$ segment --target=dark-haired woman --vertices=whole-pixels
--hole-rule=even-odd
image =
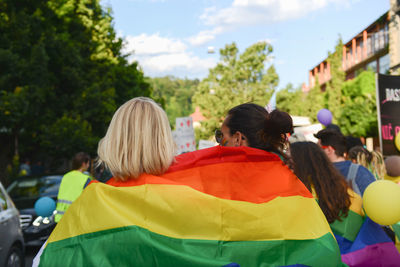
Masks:
[[[337,170],[329,160],[324,152],[317,144],[310,142],[295,142],[290,145],[290,153],[293,164],[294,173],[299,177],[307,188],[312,191],[327,219],[338,242],[342,255],[342,261],[351,266],[396,266],[395,262],[400,263],[400,256],[390,239],[385,233],[380,226],[365,217],[362,208],[362,200],[360,196],[353,192],[343,177]]]
[[[287,144],[287,134],[292,132],[293,128],[292,120],[288,113],[275,110],[269,113],[264,107],[251,103],[247,103],[235,107],[229,110],[220,131],[216,131],[216,139],[221,146],[217,149],[213,148],[208,151],[216,150],[218,158],[223,162],[234,161],[232,165],[226,165],[223,178],[226,182],[225,190],[234,196],[236,195],[233,185],[240,185],[243,191],[257,199],[255,203],[272,208],[264,216],[270,219],[267,226],[272,246],[270,252],[266,252],[271,259],[275,257],[268,253],[277,250],[276,256],[280,257],[279,262],[266,261],[267,264],[278,266],[293,264],[303,264],[309,266],[336,266],[341,264],[340,254],[336,243],[324,216],[310,192],[285,164],[289,159],[285,152]],[[219,173],[210,178],[219,177]],[[299,257],[296,262],[292,259]],[[249,219],[254,216],[250,213]],[[304,221],[310,220],[309,224]],[[311,243],[302,242],[307,240]]]
[[[258,105],[251,103],[246,103],[235,107],[230,110],[222,125],[220,132],[216,131],[216,140],[223,146],[228,146],[232,147],[245,146],[256,148],[271,152],[276,154],[283,159],[288,158],[284,152],[287,144],[287,134],[292,133],[293,131],[293,126],[292,119],[288,113],[275,110],[270,113],[264,108]]]
[[[347,217],[351,202],[348,184],[342,176],[329,160],[324,152],[320,148],[318,145],[312,142],[295,142],[290,145],[290,153],[293,163],[293,168],[294,172],[304,184],[314,195],[318,200],[319,204],[329,223],[332,223],[337,220],[341,221],[341,217]]]

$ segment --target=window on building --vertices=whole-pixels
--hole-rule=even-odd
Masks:
[[[389,54],[387,54],[379,58],[379,73],[384,74],[389,74],[390,64],[390,59]]]
[[[372,53],[372,37],[374,36],[372,36],[368,38],[367,41],[367,56],[370,56]]]
[[[372,35],[374,35],[374,43],[373,47],[374,45],[373,51],[374,49],[374,53],[378,51],[380,49],[379,47],[379,43],[380,39],[379,36],[379,32],[376,32]]]
[[[388,24],[385,24],[384,30],[385,40],[385,46],[389,44],[389,33]]]
[[[383,28],[379,30],[379,50],[383,49],[386,45],[385,31]]]
[[[375,72],[377,71],[377,63],[375,60],[371,62],[366,65],[367,70],[371,70]]]

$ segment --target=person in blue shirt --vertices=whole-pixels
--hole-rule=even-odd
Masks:
[[[320,131],[316,134],[314,136],[319,139],[318,144],[323,150],[329,159],[339,171],[346,179],[346,180],[352,188],[354,192],[362,196],[365,190],[369,184],[375,181],[374,175],[366,168],[360,165],[352,163],[352,162],[345,159],[347,151],[346,148],[346,139],[343,134],[337,131],[330,129],[325,129]]]

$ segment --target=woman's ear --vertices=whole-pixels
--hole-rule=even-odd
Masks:
[[[235,147],[240,146],[241,133],[238,131],[237,130],[233,136],[232,135],[233,139],[233,143]]]
[[[248,146],[247,139],[241,132],[237,131],[235,134],[235,146]]]

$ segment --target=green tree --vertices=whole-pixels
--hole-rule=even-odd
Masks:
[[[316,79],[316,85],[308,91],[305,97],[304,105],[303,110],[303,114],[301,115],[309,117],[312,123],[316,123],[318,122],[317,117],[318,111],[323,108],[324,108],[324,102],[325,96],[324,92],[321,91],[320,85],[318,81],[318,79]]]
[[[331,79],[327,82],[325,94],[325,103],[324,107],[328,109],[332,112],[333,116],[333,122],[337,124],[338,117],[339,119],[344,104],[344,100],[342,96],[342,91],[345,80],[345,73],[342,67],[342,55],[343,43],[340,37],[333,53],[328,52],[328,57],[327,61],[330,66]]]
[[[276,107],[281,110],[287,112],[292,115],[296,115],[299,116],[304,115],[304,106],[305,96],[302,91],[301,87],[295,88],[293,86],[290,82],[285,88],[277,92],[276,99]]]
[[[12,140],[15,144],[13,151],[7,153],[10,162],[14,154],[42,158],[48,156],[68,159],[78,150],[86,150],[94,156],[98,140],[103,136],[114,111],[121,104],[132,97],[140,95],[150,96],[151,90],[136,62],[130,63],[121,51],[123,43],[116,35],[112,25],[110,10],[103,9],[97,0],[56,0],[44,1],[36,0],[24,1],[0,0],[0,119],[5,135],[4,140]]]
[[[199,80],[181,79],[171,76],[166,76],[164,77],[150,78],[149,82],[152,88],[152,94],[153,98],[160,102],[164,104],[164,108],[168,116],[171,126],[174,127],[175,125],[175,119],[178,117],[184,117],[189,115],[195,111],[192,105],[192,98],[197,87],[199,83]]]
[[[273,65],[266,69],[265,67],[269,60],[273,49],[271,45],[265,42],[259,42],[248,47],[241,55],[235,43],[227,45],[220,52],[220,61],[214,69],[210,69],[208,77],[201,81],[194,96],[194,104],[200,107],[201,112],[207,119],[202,125],[200,133],[200,138],[206,138],[210,137],[215,129],[219,127],[227,112],[231,108],[237,105],[247,102],[253,102],[265,106],[275,90],[279,80],[278,76]]]
[[[307,92],[302,92],[301,88],[293,89],[293,85],[288,84],[286,88],[278,92],[277,97],[277,108],[281,110],[285,111],[292,115],[302,116],[309,117],[312,123],[317,122],[317,114],[320,109],[324,108],[324,104],[325,94],[321,90],[318,80],[316,78],[316,85]]]
[[[375,75],[373,71],[364,71],[354,79],[346,81],[343,85],[342,93],[344,105],[339,116],[338,124],[341,128],[344,134],[347,134],[355,136],[377,136],[378,132],[375,84]]]
[[[377,136],[378,130],[377,124],[375,83],[374,72],[370,70],[361,72],[357,77],[351,80],[345,81],[345,73],[342,68],[342,50],[343,44],[340,38],[333,53],[329,53],[327,61],[330,64],[331,78],[327,83],[325,92],[322,91],[317,78],[316,84],[308,93],[304,94],[298,89],[294,91],[290,84],[287,88],[279,92],[277,96],[277,107],[294,115],[308,116],[312,122],[317,122],[317,114],[320,109],[325,108],[329,109],[333,115],[333,122],[338,124],[344,134],[358,136]],[[298,103],[301,103],[299,108]]]
[[[346,75],[342,69],[342,50],[343,44],[340,37],[333,53],[329,52],[327,61],[330,66],[331,79],[326,84],[325,91],[322,90],[317,76],[315,86],[305,93],[302,92],[300,88],[294,91],[290,85],[277,96],[277,107],[294,115],[306,116],[310,118],[311,122],[315,123],[318,122],[317,118],[317,114],[320,109],[325,108],[329,109],[333,115],[334,121],[336,124],[344,104],[344,100],[342,96],[342,89]]]

